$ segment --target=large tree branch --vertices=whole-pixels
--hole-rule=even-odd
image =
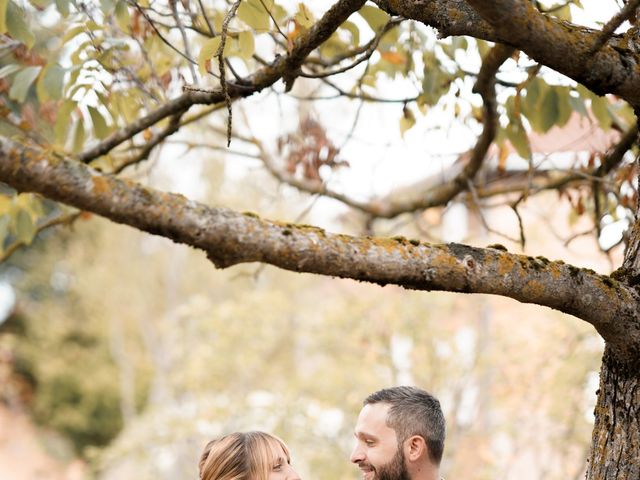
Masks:
[[[612,93],[621,97],[635,107],[640,106],[640,58],[631,46],[637,39],[615,37],[609,38],[595,54],[589,55],[595,45],[602,41],[602,32],[575,25],[541,13],[528,0],[440,0],[436,1],[418,0],[374,0],[380,7],[388,12],[416,20],[438,29],[442,36],[465,35],[509,45],[522,51],[538,62],[563,74],[583,84],[598,94]]]
[[[622,283],[596,273],[559,262],[513,254],[497,249],[476,248],[458,244],[434,245],[399,238],[389,239],[332,234],[318,228],[263,220],[252,214],[242,214],[223,208],[213,208],[191,201],[180,195],[159,192],[130,181],[103,174],[79,162],[49,157],[41,150],[26,147],[3,138],[0,142],[0,180],[20,191],[37,192],[50,198],[150,233],[157,234],[205,251],[215,265],[222,268],[245,262],[263,262],[288,270],[348,278],[380,284],[394,284],[413,289],[495,294],[550,307],[576,316],[592,324],[621,358],[631,358],[640,346],[640,323],[635,306],[639,300],[636,292]]]

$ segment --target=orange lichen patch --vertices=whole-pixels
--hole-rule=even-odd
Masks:
[[[512,272],[514,267],[516,263],[512,255],[504,253],[498,256],[497,265],[497,273],[502,276]]]
[[[541,298],[545,293],[546,289],[544,283],[536,280],[532,280],[527,282],[522,291],[525,296],[532,299],[536,299]]]
[[[104,177],[100,176],[93,176],[92,179],[93,189],[94,193],[101,195],[103,194],[107,194],[111,193],[111,187],[108,181]]]
[[[455,256],[446,251],[442,251],[438,252],[435,247],[430,263],[432,267],[439,268],[450,270],[459,269],[463,269],[462,265]]]
[[[562,277],[562,273],[560,269],[560,268],[562,264],[561,264],[554,262],[550,262],[547,267],[548,271],[554,279],[558,279]]]
[[[399,253],[402,257],[404,259],[410,258],[409,250],[402,239],[386,238],[371,238],[370,240],[371,246],[380,248],[384,250],[387,254]]]

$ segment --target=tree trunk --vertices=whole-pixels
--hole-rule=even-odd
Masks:
[[[595,409],[595,424],[593,432],[592,444],[586,480],[640,480],[640,363],[636,361],[633,365],[617,361],[610,348],[606,346],[602,363],[597,403]]]

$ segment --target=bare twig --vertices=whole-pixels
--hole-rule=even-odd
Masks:
[[[274,17],[272,13],[267,7],[263,0],[259,0],[264,9],[267,13],[273,22],[277,30],[283,37],[286,41],[288,41],[288,37],[281,29],[278,23]]]
[[[69,225],[79,218],[82,212],[78,212],[70,214],[62,214],[47,221],[36,227],[36,232],[34,236],[47,229],[54,226],[66,224]],[[5,248],[0,255],[0,263],[5,261],[19,249],[30,244],[22,240],[17,240]]]
[[[226,43],[228,27],[229,23],[235,15],[239,6],[240,6],[241,0],[236,0],[236,1],[226,15],[221,28],[221,41],[215,56],[217,56],[220,73],[220,79],[221,87],[228,113],[227,130],[227,146],[230,146],[232,130],[232,105],[227,86],[226,77],[224,55],[224,50]]]
[[[588,51],[587,58],[592,56],[601,49],[604,44],[609,40],[619,26],[626,20],[628,20],[635,15],[637,9],[640,4],[640,0],[628,0],[624,7],[620,11],[620,12],[610,19],[604,26],[600,34],[596,39],[594,43]]]
[[[202,15],[207,25],[209,32],[213,38],[214,36],[215,38],[216,34],[215,30],[213,27],[209,19],[204,6],[202,0],[197,0],[202,13]]]
[[[182,37],[185,53],[188,58],[193,58],[191,54],[188,40],[186,32],[179,15],[177,6],[178,0],[169,0],[169,3],[176,25],[179,30]],[[198,84],[198,78],[193,63],[189,62],[188,65],[192,78],[192,82],[195,84]]]
[[[170,42],[164,37],[155,24],[140,5],[134,1],[133,4],[136,8],[152,27],[162,42],[181,56],[186,59],[189,63],[194,64],[198,63],[188,55],[177,48]]]

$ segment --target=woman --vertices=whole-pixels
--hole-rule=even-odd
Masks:
[[[300,480],[299,476],[291,466],[289,450],[282,440],[272,435],[262,432],[254,431],[243,433],[233,433],[209,442],[204,449],[199,464],[200,480]]]

